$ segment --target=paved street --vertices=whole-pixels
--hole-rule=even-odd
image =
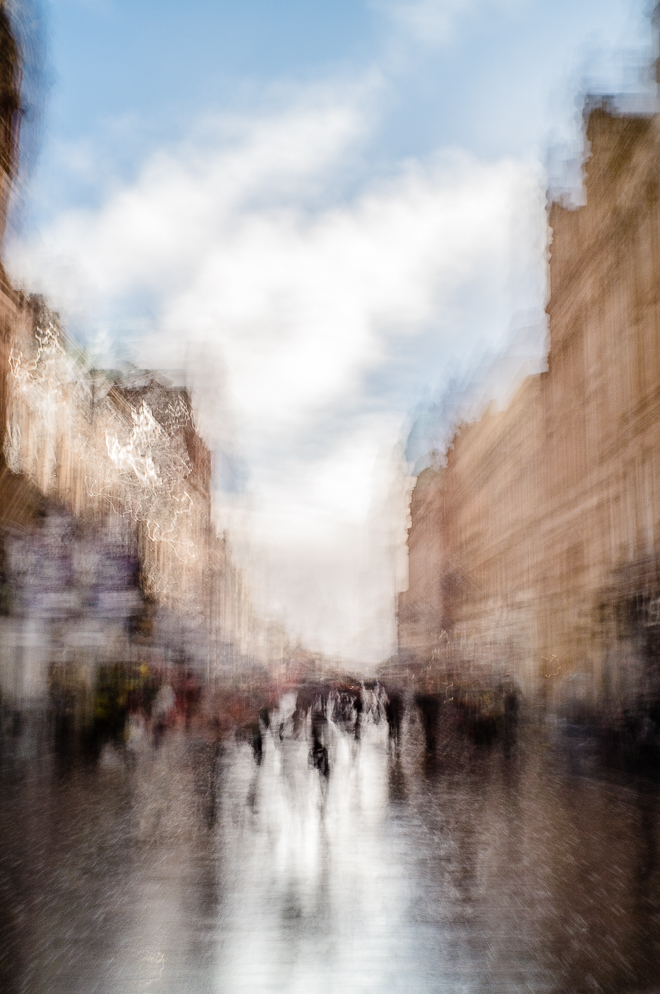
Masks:
[[[327,778],[309,763],[310,739],[284,723],[295,703],[287,697],[271,722],[259,766],[249,743],[232,743],[216,754],[211,744],[193,733],[171,732],[158,750],[145,738],[129,762],[120,751],[106,747],[98,764],[6,755],[3,762],[0,820],[0,988],[8,994],[74,994],[298,992],[652,991],[659,978],[660,896],[657,852],[658,802],[651,784],[618,782],[566,761],[528,729],[512,756],[459,743],[428,760],[416,713],[405,716],[400,755],[389,748],[386,723],[365,722],[360,739],[330,722],[327,732],[330,771]]]

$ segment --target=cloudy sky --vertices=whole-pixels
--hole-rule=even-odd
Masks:
[[[374,662],[393,649],[395,593],[405,577],[405,512],[410,473],[441,435],[437,423],[448,389],[513,341],[512,354],[538,353],[543,331],[546,187],[564,183],[562,163],[579,150],[580,104],[585,88],[605,93],[648,87],[643,68],[651,44],[644,0],[250,0],[52,0],[22,17],[26,32],[45,40],[46,62],[26,119],[27,164],[8,255],[14,279],[47,294],[76,336],[104,361],[122,360],[183,371],[193,389],[203,432],[216,452],[217,522],[229,530],[259,602],[309,645],[348,660]]]

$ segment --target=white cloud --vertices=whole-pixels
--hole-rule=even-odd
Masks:
[[[130,318],[142,300],[153,310],[155,326],[139,347],[147,364],[181,364],[190,356],[223,371],[223,387],[250,475],[250,502],[230,520],[249,524],[250,540],[241,544],[262,576],[258,583],[268,603],[282,608],[304,636],[326,649],[371,659],[385,654],[393,636],[392,610],[398,560],[393,528],[402,542],[404,521],[384,510],[403,484],[393,484],[393,455],[406,411],[378,383],[399,350],[422,371],[427,358],[417,341],[432,329],[448,359],[460,357],[487,337],[503,337],[511,307],[511,277],[538,277],[539,228],[521,221],[540,209],[538,178],[532,165],[509,159],[485,164],[456,150],[401,164],[395,174],[364,181],[348,196],[340,185],[369,126],[360,100],[325,96],[293,105],[288,111],[260,118],[217,122],[178,147],[152,155],[135,182],[110,194],[100,209],[65,213],[34,242],[14,248],[14,268],[71,316],[86,314],[89,323]],[[226,442],[224,425],[212,425],[218,402],[208,385],[197,395],[209,433]],[[327,189],[340,190],[329,203]]]
[[[480,10],[491,8],[502,11],[514,9],[525,3],[525,0],[375,0],[374,7],[385,15],[392,23],[395,29],[423,48],[443,46],[454,39],[462,20]]]
[[[474,5],[474,0],[409,0],[409,2],[386,1],[377,5],[396,25],[417,42],[427,45],[434,45],[446,43],[452,35],[458,16]]]

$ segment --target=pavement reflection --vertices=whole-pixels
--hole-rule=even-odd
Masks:
[[[424,725],[413,708],[403,716],[400,747],[388,737],[387,722],[361,719],[359,736],[328,716],[321,731],[291,721],[297,702],[291,694],[272,712],[258,752],[244,738],[213,744],[192,730],[172,729],[157,745],[147,736],[135,743],[130,757],[108,745],[95,763],[76,759],[4,757],[0,817],[0,988],[7,992],[213,992],[540,991],[651,991],[658,978],[659,955],[658,804],[654,784],[576,775],[533,734],[522,734],[515,749],[439,745],[434,755],[426,754]],[[314,760],[319,742],[327,753],[327,769]]]

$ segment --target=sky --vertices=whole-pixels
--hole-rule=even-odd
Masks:
[[[26,74],[25,154],[7,251],[9,271],[18,283],[46,294],[71,331],[102,364],[123,361],[177,371],[190,384],[201,429],[215,453],[215,514],[247,572],[258,608],[285,622],[293,639],[347,662],[374,664],[394,652],[396,592],[405,586],[407,503],[413,479],[430,448],[442,448],[457,386],[476,376],[486,381],[494,356],[507,352],[497,369],[533,368],[543,357],[546,265],[546,193],[580,176],[563,164],[581,157],[581,105],[585,93],[648,90],[651,34],[645,0],[277,0],[158,0],[51,0],[22,0],[15,16],[38,55],[39,73]]]

